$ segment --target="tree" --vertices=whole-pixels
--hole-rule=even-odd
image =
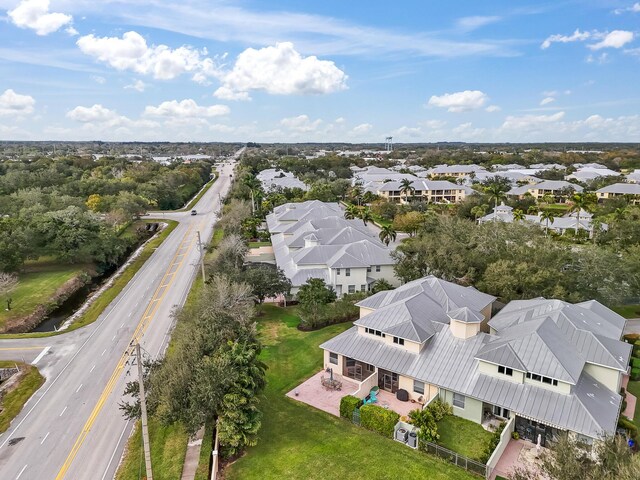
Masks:
[[[218,273],[223,272],[235,278],[242,268],[248,250],[247,246],[240,235],[231,234],[224,237],[214,252],[211,259],[207,263],[207,268],[212,276]]]
[[[477,205],[471,208],[470,212],[474,217],[475,220],[486,215],[486,212],[488,208],[488,205]]]
[[[397,233],[392,226],[388,225],[383,225],[380,229],[379,236],[380,240],[388,246],[390,242],[395,241],[397,237]]]
[[[523,211],[520,209],[514,209],[512,213],[513,213],[513,217],[514,221],[522,221],[525,219],[525,215]]]
[[[553,224],[555,217],[553,211],[549,210],[542,210],[539,214],[541,221],[542,219],[545,223],[545,235],[548,235],[549,223]]]
[[[335,292],[331,287],[327,286],[323,279],[315,278],[310,278],[305,284],[301,286],[297,295],[303,319],[311,327],[315,326],[318,320],[324,312],[326,305],[336,300],[337,296]]]
[[[251,286],[253,294],[261,305],[266,298],[274,298],[280,295],[289,295],[292,286],[290,281],[281,269],[269,264],[254,264],[247,267],[241,274],[241,279]]]
[[[359,213],[358,218],[362,220],[365,226],[366,226],[368,222],[373,222],[374,220],[372,213],[369,207],[364,207],[366,208],[361,208]]]
[[[415,189],[412,184],[413,182],[410,178],[405,178],[401,180],[400,185],[400,193],[405,196],[405,201],[409,201],[407,199],[415,193]]]
[[[252,212],[254,213],[256,209],[254,198],[255,192],[259,190],[261,185],[260,181],[255,177],[251,175],[247,175],[243,181],[244,185],[249,189],[251,197],[251,204]]]
[[[86,206],[93,212],[104,212],[105,210],[106,203],[102,196],[98,194],[93,194],[88,197],[86,202]]]
[[[392,226],[397,231],[402,231],[406,232],[410,234],[410,236],[414,236],[423,224],[425,219],[423,214],[415,211],[411,211],[404,214],[399,214],[395,216]]]
[[[344,215],[345,219],[354,219],[359,217],[360,209],[356,206],[352,204],[349,204],[345,209],[345,213]]]
[[[378,293],[382,291],[392,290],[394,288],[393,287],[387,280],[383,279],[378,279],[372,284],[371,291],[373,294]]]
[[[579,231],[580,221],[580,215],[581,211],[589,212],[589,213],[593,211],[597,202],[595,195],[591,193],[583,192],[578,192],[571,195],[570,200],[570,206],[568,212],[576,214],[576,235]]]
[[[490,201],[494,201],[494,212],[496,208],[497,210],[498,203],[506,200],[506,192],[508,191],[508,187],[503,182],[495,181],[489,183],[484,187],[484,191],[487,195]]]
[[[14,274],[0,272],[0,295],[4,295],[10,292],[18,283],[18,277]],[[7,311],[11,310],[11,306],[12,300],[10,296],[6,298]]]

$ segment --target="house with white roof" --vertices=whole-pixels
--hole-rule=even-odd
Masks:
[[[573,173],[564,178],[568,180],[574,179],[579,181],[586,182],[602,177],[613,176],[620,176],[622,173],[611,170],[607,168],[593,168],[585,167],[577,170]]]
[[[541,199],[546,195],[550,195],[554,197],[557,202],[564,202],[564,192],[572,189],[576,192],[582,192],[584,187],[565,181],[558,181],[546,180],[538,183],[525,185],[513,188],[507,192],[507,195],[517,197],[521,199],[527,194],[531,195],[536,199]]]
[[[629,198],[630,202],[635,205],[640,204],[640,184],[636,183],[617,183],[602,188],[596,191],[597,196],[599,201],[609,199],[623,197]]]
[[[632,183],[640,183],[640,169],[635,169],[634,171],[628,174],[627,174],[626,178],[627,182]]]
[[[492,318],[491,314],[496,297],[428,275],[390,291],[380,292],[360,302],[360,317],[351,328],[320,345],[324,353],[324,366],[349,379],[393,393],[403,390],[421,406],[438,397],[452,405],[454,414],[480,424],[496,419],[509,419],[511,427],[524,439],[549,446],[562,432],[568,432],[587,443],[615,432],[622,402],[619,392],[628,368],[632,346],[621,341],[626,319],[596,301],[589,301],[573,304],[558,300],[540,298],[511,302]]]
[[[444,176],[451,177],[460,177],[472,175],[478,172],[484,172],[488,171],[484,167],[473,164],[469,165],[440,165],[428,170],[429,177],[433,179]]]
[[[525,214],[523,220],[562,235],[569,230],[583,230],[588,232],[590,238],[593,236],[595,227],[592,214],[581,209],[579,217],[575,211],[560,217],[556,217],[551,221],[541,218],[541,214],[533,215]],[[513,223],[515,220],[513,212],[513,208],[502,203],[490,213],[477,219],[479,224],[497,221],[508,223]],[[598,227],[605,231],[608,230],[608,225],[602,222]]]
[[[266,193],[280,189],[292,189],[297,188],[306,191],[309,189],[307,185],[292,174],[292,173],[273,168],[271,169],[267,169],[260,172],[255,177],[261,182],[262,188]]]
[[[358,171],[354,171],[352,183],[353,185],[360,184],[364,190],[378,195],[379,190],[385,183],[393,181],[399,182],[405,179],[409,179],[413,182],[419,178],[412,174],[395,172],[389,169],[378,167],[370,166],[365,169]]]
[[[384,279],[393,285],[399,285],[393,267],[395,263],[390,254],[391,250],[360,220],[345,220],[343,210],[337,203],[327,203],[314,200],[300,203],[290,203],[276,207],[266,219],[271,238],[276,264],[292,282],[292,294],[296,294],[300,287],[311,278],[321,278],[340,295],[360,291],[368,291],[375,280]]]

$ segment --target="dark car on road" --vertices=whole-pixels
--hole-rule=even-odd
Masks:
[[[192,210],[191,211],[191,215],[193,216],[197,215],[197,211],[194,209]]]

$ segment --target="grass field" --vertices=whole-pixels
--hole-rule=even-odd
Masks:
[[[62,264],[50,259],[40,259],[42,260],[27,263],[24,272],[19,275],[19,282],[15,288],[7,294],[0,297],[0,330],[3,329],[8,320],[30,314],[39,305],[44,303],[53,296],[57,289],[69,280],[79,275],[89,267],[85,265],[78,265]],[[6,298],[10,296],[13,300],[11,311],[6,310]]]
[[[261,356],[269,367],[267,371],[268,385],[261,403],[264,416],[258,445],[249,449],[245,455],[228,467],[224,478],[228,480],[277,479],[375,479],[419,478],[457,480],[477,478],[463,470],[359,427],[351,423],[285,397],[285,393],[322,367],[322,351],[317,348],[320,343],[349,328],[350,324],[334,325],[315,332],[300,332],[296,327],[300,320],[289,310],[266,305],[262,309],[265,314],[257,322],[265,346]]]
[[[475,460],[480,460],[493,434],[485,430],[481,425],[457,416],[450,415],[443,418],[438,424],[438,434],[441,436],[437,443],[448,449]]]
[[[116,279],[111,287],[103,292],[80,317],[73,322],[68,329],[60,332],[40,332],[16,334],[1,334],[0,338],[38,338],[61,334],[67,332],[80,328],[94,322],[104,310],[117,296],[126,286],[128,283],[154,252],[177,226],[178,222],[171,220],[161,220],[169,225],[158,235],[146,244],[142,252],[125,270],[120,277]],[[145,218],[145,222],[154,221]]]
[[[40,374],[36,368],[32,366],[26,366],[27,370],[26,374],[20,381],[18,386],[5,395],[0,403],[2,410],[0,413],[0,433],[5,432],[9,427],[11,422],[19,413],[26,402],[44,382],[44,378]],[[0,361],[0,368],[12,367],[18,362],[8,361]],[[23,363],[18,366],[25,366]]]
[[[262,242],[258,241],[254,242],[249,242],[248,245],[249,248],[256,248],[264,246],[270,246],[271,244],[271,242],[267,241]]]
[[[633,304],[631,305],[625,305],[613,307],[612,308],[615,312],[628,319],[631,318],[640,318],[640,304]]]

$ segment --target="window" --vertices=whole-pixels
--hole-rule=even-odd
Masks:
[[[366,364],[366,370],[369,372],[373,372],[375,369],[374,365],[368,364]]]
[[[376,265],[375,268],[376,270],[374,271],[379,272],[381,271],[381,267],[380,265]]]
[[[385,338],[386,336],[385,334],[380,331],[365,327],[365,332],[369,334],[379,336]]]
[[[350,268],[345,268],[345,274],[346,276],[350,276]]]
[[[454,392],[453,397],[453,406],[464,409],[465,407],[465,396]]]
[[[504,374],[508,376],[513,376],[513,369],[503,366],[498,366],[498,373]]]
[[[365,284],[361,285],[360,291],[363,292],[367,291],[366,290],[367,286],[368,285]]]
[[[372,267],[370,266],[368,267],[367,268],[367,272],[370,273],[372,272]]]
[[[340,275],[341,271],[340,268],[337,268],[336,271],[336,275]]]
[[[558,386],[558,380],[548,377],[535,374],[528,372],[526,374],[526,378],[529,379],[547,384],[549,385]]]
[[[413,385],[413,391],[416,393],[423,395],[424,393],[424,382],[419,382],[421,381],[414,380]]]
[[[348,285],[348,293],[355,293],[355,285]]]
[[[395,337],[394,335],[393,339],[393,343],[396,344],[400,345],[404,345],[404,340],[403,338]]]
[[[338,364],[338,354],[336,353],[330,352],[329,358],[329,362],[336,365]]]
[[[348,367],[352,367],[356,365],[356,363],[355,359],[349,358],[347,358],[346,361],[346,366]]]

